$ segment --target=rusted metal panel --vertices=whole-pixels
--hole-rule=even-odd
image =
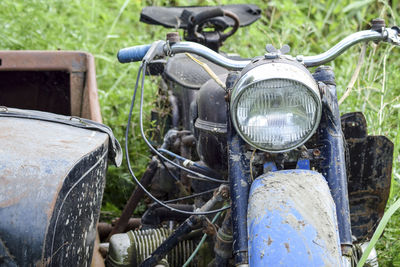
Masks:
[[[96,79],[94,59],[92,55],[86,52],[64,51],[0,51],[0,71],[11,71],[15,72],[28,71],[46,71],[51,72],[56,71],[69,72],[71,114],[63,114],[87,118],[101,123],[101,114],[98,99]],[[8,93],[12,88],[0,87],[0,105],[7,105],[1,97]],[[51,110],[45,110],[43,111],[54,112]],[[19,106],[10,106],[15,107],[24,108]]]
[[[58,266],[62,263],[66,266],[70,263],[85,262],[90,260],[105,180],[105,175],[108,147],[108,135],[104,133],[70,126],[54,122],[0,116],[0,242],[12,262],[20,266],[29,266],[33,264]]]
[[[383,215],[390,192],[393,155],[394,144],[384,136],[367,136],[367,124],[364,115],[359,112],[345,114],[342,117],[342,125],[346,140],[348,151],[348,180],[352,230],[352,234],[356,237],[358,242],[365,242],[371,238],[379,222]]]

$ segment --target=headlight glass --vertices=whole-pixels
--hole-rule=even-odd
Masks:
[[[294,79],[275,78],[253,82],[241,88],[240,93],[236,95],[232,107],[231,105],[234,126],[243,139],[255,147],[265,151],[274,152],[281,152],[289,150],[299,146],[309,139],[316,128],[320,118],[320,111],[321,107],[319,95],[313,90],[302,82]]]

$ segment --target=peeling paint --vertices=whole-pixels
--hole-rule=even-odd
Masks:
[[[85,206],[81,213],[90,216],[90,212],[96,212],[97,220],[101,202],[107,158],[108,138],[107,134],[96,131],[94,136],[93,131],[51,122],[17,118],[0,117],[1,128],[7,128],[7,131],[0,131],[0,147],[7,147],[7,153],[0,153],[0,207],[0,239],[6,239],[8,248],[13,253],[18,264],[23,266],[27,263],[35,263],[42,265],[54,264],[59,266],[68,264],[57,264],[61,261],[54,259],[61,255],[66,256],[74,262],[78,262],[74,255],[77,248],[72,240],[76,239],[76,233],[93,223],[85,219],[77,217],[73,214],[77,209],[79,201],[83,202]],[[88,190],[83,197],[74,196],[67,205],[73,210],[63,211],[57,204],[59,195],[67,188],[71,188],[74,180],[81,176],[80,169],[76,169],[78,163],[90,157],[95,150],[100,154],[97,159],[103,158],[99,167],[103,170],[99,173],[96,169],[95,179],[85,180],[85,186]],[[55,233],[61,240],[54,248],[52,252],[46,255],[44,246],[48,245],[49,229],[52,225],[51,219],[59,212],[68,215],[58,222],[61,230]],[[22,236],[20,229],[29,229]],[[85,168],[90,168],[91,164],[85,161]],[[85,245],[89,245],[89,231]],[[86,136],[92,137],[89,143]]]
[[[231,160],[235,162],[239,162],[240,160],[240,155],[234,154],[232,155],[230,155]]]

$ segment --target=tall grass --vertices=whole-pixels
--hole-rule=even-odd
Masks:
[[[139,23],[140,9],[147,5],[215,5],[241,2],[235,0],[205,1],[156,0],[152,1],[122,0],[109,1],[105,0],[33,0],[29,1],[1,0],[0,5],[0,49],[60,50],[82,50],[90,52],[95,56],[100,100],[104,122],[112,127],[120,142],[124,142],[123,133],[126,122],[135,75],[138,68],[138,64],[122,65],[117,63],[115,55],[119,48],[141,44],[146,44],[158,39],[164,39],[168,29]],[[253,2],[262,8],[262,18],[250,27],[239,29],[238,33],[227,41],[223,49],[226,52],[234,52],[246,57],[262,55],[266,44],[271,43],[278,48],[288,43],[292,48],[291,55],[310,55],[323,52],[350,33],[367,28],[371,19],[379,17],[384,18],[388,25],[400,24],[398,0],[388,1],[331,1],[298,1],[282,0],[262,1],[258,0]],[[342,113],[361,110],[366,116],[370,134],[387,135],[395,144],[392,189],[389,204],[394,202],[399,196],[400,161],[399,157],[400,139],[399,135],[400,125],[399,101],[400,89],[398,82],[400,78],[400,48],[391,48],[385,44],[370,43],[366,46],[364,59],[359,69],[359,74],[341,107]],[[120,170],[111,166],[108,172],[107,185],[104,201],[104,211],[118,211],[129,196],[133,185],[124,165]],[[382,266],[400,266],[400,215],[396,212],[387,226],[382,238],[378,244],[379,261]],[[339,98],[344,94],[357,67],[362,44],[354,47],[330,64],[335,70]],[[140,178],[149,159],[149,153],[136,130],[129,141],[134,169]],[[150,110],[157,82],[149,79],[146,89],[146,110]],[[136,110],[134,114],[138,118]]]

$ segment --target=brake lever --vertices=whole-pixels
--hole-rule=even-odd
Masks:
[[[166,42],[161,40],[153,42],[153,43],[147,52],[143,59],[143,62],[148,63],[156,57],[161,56],[159,57],[165,56],[166,44]]]

